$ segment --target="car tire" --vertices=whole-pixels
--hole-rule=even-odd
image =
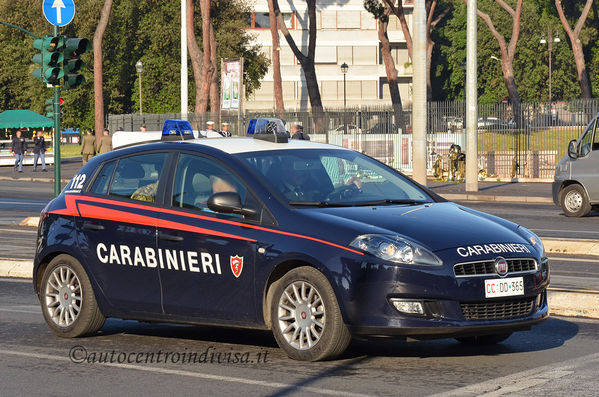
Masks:
[[[504,341],[511,336],[511,333],[507,333],[503,334],[481,335],[455,338],[460,342],[465,344],[474,345],[492,345],[500,343]]]
[[[291,358],[303,361],[317,361],[335,358],[345,351],[351,340],[351,336],[343,321],[341,313],[334,291],[325,276],[317,270],[308,266],[293,269],[287,273],[277,282],[273,284],[274,292],[270,303],[272,328],[277,343],[287,354]]]
[[[569,217],[581,217],[585,216],[590,212],[592,208],[590,204],[585,191],[581,185],[576,184],[572,184],[563,189],[560,196],[560,205],[565,215]]]
[[[71,338],[93,334],[103,326],[105,318],[98,307],[90,281],[83,267],[76,259],[69,255],[61,254],[51,261],[44,272],[39,293],[43,316],[50,328],[57,336]]]

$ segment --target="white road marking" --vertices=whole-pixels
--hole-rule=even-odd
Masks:
[[[586,365],[592,361],[599,361],[599,353],[595,353],[559,363],[543,366],[501,377],[455,389],[450,391],[433,395],[430,397],[475,396],[501,396],[507,394],[512,394],[528,389],[535,388],[529,391],[530,395],[537,395],[539,390],[538,386],[549,382],[553,380],[565,377],[576,372],[576,368]],[[524,395],[528,393],[522,393],[518,395]]]
[[[10,312],[23,313],[27,313],[40,314],[41,312],[41,310],[35,311],[26,310],[14,309],[0,308],[0,312]]]
[[[96,365],[135,370],[154,373],[183,376],[210,380],[222,382],[237,383],[241,384],[259,386],[268,388],[292,390],[302,392],[323,395],[362,397],[368,395],[328,389],[323,389],[315,387],[299,386],[291,384],[250,379],[227,376],[222,376],[205,373],[144,366],[130,364],[110,363],[95,363],[90,365]],[[0,349],[0,354],[40,359],[45,359],[53,361],[71,362],[70,358],[62,356],[7,350]]]
[[[37,229],[28,230],[18,229],[12,229],[0,228],[0,232],[20,233],[31,234],[37,234]]]

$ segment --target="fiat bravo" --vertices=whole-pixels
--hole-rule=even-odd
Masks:
[[[466,343],[499,343],[515,331],[528,330],[548,317],[547,293],[549,268],[543,244],[535,234],[520,225],[448,201],[391,168],[363,154],[340,147],[305,141],[289,141],[279,122],[254,120],[250,127],[253,137],[212,139],[195,139],[189,125],[180,129],[166,126],[160,141],[126,147],[92,158],[41,214],[32,280],[47,324],[57,336],[72,337],[95,334],[109,317],[150,321],[271,329],[280,347],[294,360],[327,360],[342,354],[352,338],[454,338]]]

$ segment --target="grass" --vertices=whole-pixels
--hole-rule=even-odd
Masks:
[[[77,144],[61,144],[60,151],[61,158],[65,158],[76,157],[81,156],[81,146]]]

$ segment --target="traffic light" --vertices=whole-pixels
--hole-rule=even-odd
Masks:
[[[46,113],[46,117],[50,118],[54,118],[54,106],[53,104],[54,102],[52,98],[44,101],[46,105],[45,108]],[[59,107],[60,113],[60,117],[62,118],[64,114],[63,107],[64,99],[60,97]]]
[[[80,56],[91,48],[91,46],[88,39],[82,38],[65,38],[64,49],[64,67],[65,71],[64,80],[64,89],[73,89],[85,82],[85,78],[78,72],[86,65],[80,58]]]
[[[64,57],[62,51],[64,43],[64,38],[59,35],[55,36],[47,35],[42,38],[34,40],[33,47],[41,51],[39,54],[34,54],[33,61],[41,66],[33,71],[33,76],[45,83],[53,85],[59,85],[61,79],[64,75],[64,72],[62,68]]]

